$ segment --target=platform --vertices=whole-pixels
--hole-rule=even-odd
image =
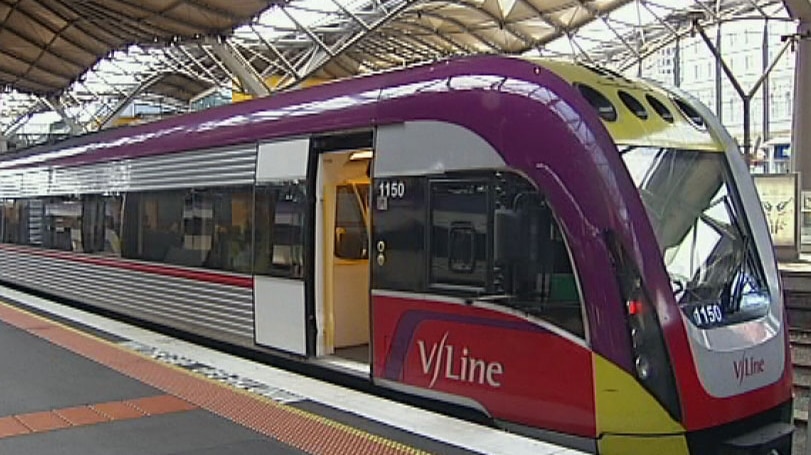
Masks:
[[[0,453],[5,455],[92,454],[281,454],[319,453],[328,454],[421,454],[520,453],[572,455],[579,452],[415,408],[308,378],[206,348],[0,287],[0,387]]]

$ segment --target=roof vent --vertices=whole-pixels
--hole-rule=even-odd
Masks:
[[[650,94],[646,94],[646,99],[655,112],[664,120],[669,123],[673,123],[674,119],[673,115],[670,111],[660,100]]]
[[[598,114],[603,120],[610,121],[615,121],[617,118],[617,112],[613,104],[601,93],[595,89],[585,84],[579,83],[573,83],[574,87],[578,89],[582,96],[596,109]]]
[[[623,103],[633,114],[639,118],[644,120],[648,118],[648,113],[644,106],[633,96],[625,91],[619,89],[618,94],[620,99]]]
[[[706,126],[704,120],[698,112],[683,100],[677,98],[673,98],[674,103],[691,124],[700,129],[705,129]]]

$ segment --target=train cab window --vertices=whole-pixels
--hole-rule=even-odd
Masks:
[[[497,206],[495,223],[498,232],[494,240],[496,275],[495,293],[508,296],[495,301],[547,321],[579,337],[585,337],[580,294],[567,245],[546,198],[523,178],[510,174],[502,174],[496,194]]]
[[[295,278],[303,278],[304,266],[304,221],[306,206],[305,183],[297,181],[271,184],[257,187],[256,191],[255,214],[256,226],[254,234],[256,247],[254,270],[256,274]]]
[[[585,337],[581,294],[566,241],[547,199],[526,178],[507,172],[485,173],[457,173],[437,178],[391,177],[375,180],[373,253],[372,274],[374,288],[436,293],[499,305],[554,325],[578,337]],[[387,188],[395,185],[403,188],[394,198]]]
[[[490,232],[488,215],[490,182],[486,180],[462,180],[458,181],[434,181],[431,186],[431,224],[430,283],[434,286],[447,286],[476,289],[485,289],[487,285],[488,271],[488,244]]]

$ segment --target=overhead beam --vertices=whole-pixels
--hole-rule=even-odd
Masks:
[[[69,130],[70,135],[78,135],[83,133],[84,129],[71,117],[67,113],[62,103],[55,97],[48,97],[41,100],[51,109],[58,114],[65,123]]]
[[[255,97],[262,97],[270,95],[271,91],[261,78],[255,69],[228,41],[222,42],[215,40],[210,40],[206,43],[210,45],[213,52],[218,58],[239,81],[242,88]]]
[[[283,89],[288,89],[298,85],[300,81],[308,78],[315,74],[333,60],[351,48],[357,43],[397,16],[407,8],[420,0],[403,0],[400,4],[390,10],[383,16],[372,24],[366,29],[356,34],[335,51],[331,51],[328,58],[323,58],[317,63],[309,67],[306,73],[302,75],[301,79],[290,83],[283,87]]]
[[[137,87],[127,96],[119,101],[109,114],[101,121],[101,125],[99,129],[104,129],[110,127],[115,120],[119,118],[124,111],[132,102],[136,97],[155,84],[165,75],[161,73],[157,73],[148,78]]]

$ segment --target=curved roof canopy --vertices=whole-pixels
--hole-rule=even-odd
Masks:
[[[123,105],[134,100],[154,100],[176,112],[190,109],[190,102],[217,91],[230,94],[232,88],[258,97],[304,84],[314,79],[333,79],[470,53],[496,53],[558,56],[626,69],[692,30],[695,20],[709,26],[739,17],[787,19],[781,0],[271,0],[146,0],[0,0],[0,115],[0,133],[12,131],[34,113],[59,107],[77,120],[80,132],[108,125]]]
[[[136,43],[165,45],[186,39],[229,34],[236,26],[246,23],[269,6],[270,2],[263,0],[56,0],[3,0],[0,4],[0,85],[10,86],[19,91],[42,95],[63,91],[89,68],[114,51]]]

